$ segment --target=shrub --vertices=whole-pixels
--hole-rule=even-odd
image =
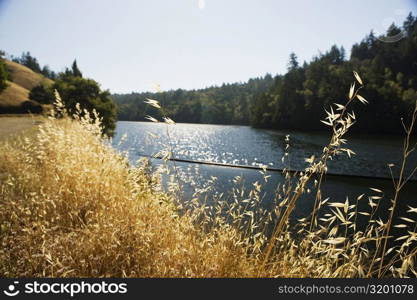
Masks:
[[[43,104],[51,104],[53,103],[55,98],[53,92],[51,88],[49,88],[43,84],[41,84],[36,86],[30,91],[29,95],[29,99],[36,101]]]
[[[112,135],[114,132],[116,120],[116,107],[112,100],[108,91],[102,91],[99,85],[96,81],[69,74],[61,74],[61,77],[55,81],[52,88],[57,90],[61,96],[64,104],[70,113],[71,115],[75,112],[76,104],[79,103],[82,109],[89,111],[96,110],[102,119],[101,123],[104,129],[103,132],[108,135]]]

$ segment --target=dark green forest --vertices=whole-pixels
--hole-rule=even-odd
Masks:
[[[113,94],[112,97],[118,105],[119,110],[118,115],[118,120],[143,121],[148,114],[154,117],[161,117],[158,110],[150,106],[145,104],[146,98],[151,98],[159,101],[169,116],[177,122],[192,123],[223,124],[235,124],[248,125],[250,122],[250,109],[255,100],[273,84],[274,80],[270,73],[263,77],[251,79],[245,83],[224,84],[218,88],[216,86],[198,90],[188,90],[179,89],[156,93]]]
[[[325,129],[325,125],[319,122],[319,118],[324,118],[326,109],[333,103],[341,103],[346,102],[349,87],[353,79],[352,71],[357,71],[367,86],[360,92],[370,103],[366,106],[355,104],[353,108],[360,120],[355,128],[357,132],[395,133],[402,131],[401,118],[405,119],[409,116],[417,96],[417,18],[410,13],[400,28],[393,24],[383,36],[375,36],[372,31],[361,41],[353,45],[348,59],[344,47],[332,46],[330,50],[319,54],[309,62],[299,63],[295,53],[290,54],[287,73],[273,78],[269,75],[259,78],[251,79],[245,83],[225,84],[221,86],[189,91],[181,89],[158,93],[137,93],[112,95],[119,108],[118,120],[127,120],[144,121],[147,114],[158,118],[158,112],[144,103],[146,98],[158,100],[164,107],[171,118],[178,122],[252,125],[253,127],[280,129],[318,130]],[[381,41],[386,37],[390,37],[400,34],[404,37],[394,42]]]

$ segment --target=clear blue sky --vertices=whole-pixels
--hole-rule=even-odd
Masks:
[[[383,32],[386,26],[393,21],[400,25],[408,12],[417,13],[417,0],[356,0],[350,1],[312,0],[308,1],[252,0],[111,0],[0,0],[0,49],[19,57],[22,51],[30,51],[42,65],[47,64],[55,71],[61,71],[76,58],[79,66],[85,76],[95,79],[105,88],[113,92],[153,91],[156,83],[164,90],[180,88],[189,89],[240,81],[270,73],[274,75],[285,72],[290,52],[294,51],[301,62],[329,49],[334,44],[343,45],[348,53],[353,43],[358,42],[373,29],[377,32]]]

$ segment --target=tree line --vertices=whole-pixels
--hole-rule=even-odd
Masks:
[[[225,84],[198,90],[186,90],[180,89],[154,93],[145,93],[113,94],[112,96],[118,106],[118,120],[144,121],[146,116],[160,117],[160,111],[152,107],[145,104],[146,98],[151,98],[159,101],[169,116],[177,122],[194,123],[225,124],[249,124],[250,120],[250,106],[254,99],[272,85],[274,79],[269,73],[263,77],[254,78],[244,83]]]
[[[346,60],[345,49],[333,46],[330,50],[315,57],[310,63],[300,66],[294,53],[290,57],[287,74],[280,76],[276,76],[274,84],[253,103],[251,113],[251,125],[264,128],[289,129],[322,129],[324,125],[318,122],[318,117],[325,117],[324,109],[328,109],[333,102],[339,103],[346,102],[348,88],[352,80],[352,70],[357,71],[365,81],[365,88],[360,92],[370,103],[366,106],[356,105],[353,109],[358,112],[360,119],[355,129],[362,132],[395,133],[403,130],[400,119],[409,117],[417,97],[417,19],[410,13],[401,27],[391,25],[386,34],[378,37],[371,31],[362,41],[352,46],[350,58]],[[402,39],[394,42],[387,42],[388,38],[397,36]]]
[[[12,55],[11,58],[12,61],[18,63],[27,67],[33,71],[37,73],[41,74],[48,78],[52,80],[55,80],[58,76],[58,74],[54,71],[50,69],[49,65],[44,65],[42,68],[38,61],[36,57],[32,56],[30,52],[28,50],[27,52],[23,52],[20,57],[16,57]]]
[[[119,108],[118,120],[144,121],[146,115],[158,116],[158,112],[144,103],[146,97],[160,101],[172,119],[178,122],[251,125],[255,127],[280,129],[319,130],[326,128],[317,118],[325,118],[324,109],[328,109],[333,102],[342,103],[346,101],[347,91],[353,78],[352,71],[357,71],[365,81],[366,86],[361,93],[370,103],[366,106],[353,106],[360,116],[360,121],[354,129],[358,132],[396,133],[402,130],[400,119],[409,116],[417,96],[417,18],[410,13],[400,28],[392,24],[384,35],[376,36],[372,31],[361,41],[352,46],[349,59],[347,58],[345,48],[334,45],[327,51],[316,56],[309,62],[299,63],[295,53],[290,54],[287,73],[273,77],[269,74],[263,77],[251,79],[245,83],[225,84],[221,86],[189,91],[180,89],[156,93],[137,93],[112,95]],[[398,35],[403,38],[395,42],[386,42],[387,38],[393,37]]]
[[[111,98],[118,104],[118,120],[144,121],[146,116],[161,117],[159,110],[145,104],[146,98],[156,99],[160,102],[169,116],[177,122],[250,125],[254,127],[280,129],[317,130],[325,129],[318,119],[324,117],[324,109],[328,109],[332,103],[342,103],[346,100],[348,87],[352,81],[352,71],[357,71],[365,81],[366,86],[361,93],[370,103],[370,105],[353,107],[360,117],[360,121],[355,127],[355,131],[366,132],[391,133],[402,131],[400,119],[408,117],[417,98],[417,18],[410,13],[401,26],[392,25],[384,35],[376,36],[372,31],[361,41],[353,45],[347,59],[345,48],[334,45],[329,50],[316,56],[309,62],[299,63],[295,53],[291,53],[286,74],[273,76],[269,74],[240,83],[225,84],[196,90],[186,90],[180,89],[154,93],[109,94],[109,91],[102,91],[98,83],[91,79],[84,78],[75,61],[72,66],[59,73],[50,70],[48,66],[41,67],[36,59],[28,52],[24,52],[21,57],[11,57],[14,61],[24,65],[41,74],[55,81],[51,86],[39,85],[30,91],[30,99],[44,104],[52,103],[54,99],[53,90],[57,89],[69,110],[75,109],[75,103],[80,101],[82,108],[90,109],[95,108],[103,118],[106,132],[111,133],[115,127],[116,107]],[[0,55],[0,93],[7,85],[7,70],[1,60],[3,51]],[[399,41],[387,42],[387,38],[400,36]]]

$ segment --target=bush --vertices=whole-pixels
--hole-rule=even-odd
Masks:
[[[65,106],[71,115],[75,112],[76,104],[80,103],[81,109],[85,109],[91,113],[94,109],[98,112],[100,118],[102,118],[102,125],[104,129],[103,132],[108,135],[112,135],[114,132],[116,121],[116,107],[112,100],[108,91],[101,91],[99,84],[94,80],[66,74],[61,74],[60,78],[56,80],[51,89],[56,89],[59,93]]]
[[[51,88],[46,87],[44,84],[39,84],[41,85],[38,85],[33,88],[32,89],[29,94],[29,99],[36,101],[43,104],[52,104],[54,101],[54,94]]]
[[[42,113],[43,109],[41,105],[35,101],[27,100],[22,103],[20,107],[21,107],[22,114],[23,113],[32,113],[37,114]]]

